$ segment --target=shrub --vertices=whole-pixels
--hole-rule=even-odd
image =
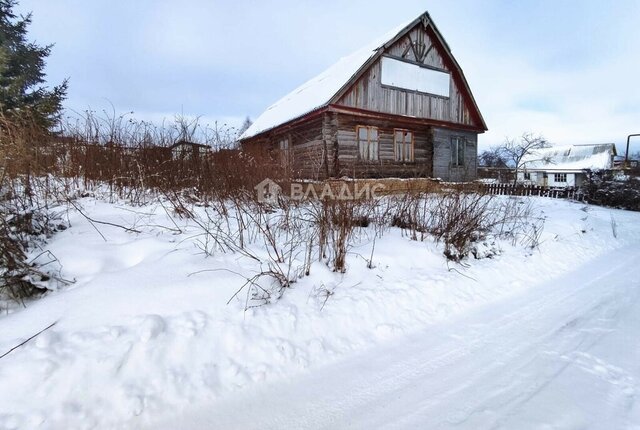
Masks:
[[[585,201],[592,204],[636,211],[640,211],[640,178],[636,178],[627,176],[619,179],[610,171],[587,171],[587,178],[582,187],[585,193]]]
[[[423,240],[427,237],[433,237],[435,241],[444,243],[444,254],[448,260],[459,261],[471,254],[476,258],[485,258],[496,254],[498,249],[493,243],[494,239],[509,239],[513,242],[520,242],[527,246],[536,247],[544,224],[543,218],[533,216],[532,205],[519,198],[499,199],[494,196],[456,190],[450,190],[445,192],[435,193],[409,194],[391,199],[393,203],[387,211],[391,225],[408,231],[412,240]]]

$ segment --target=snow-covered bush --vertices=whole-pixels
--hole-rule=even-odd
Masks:
[[[49,216],[29,199],[40,198],[46,201],[54,196],[82,214],[74,199],[87,193],[104,196],[111,202],[124,200],[135,207],[159,202],[172,217],[189,219],[189,224],[197,226],[197,244],[204,254],[236,254],[255,263],[255,271],[241,274],[247,281],[240,290],[247,294],[247,307],[267,303],[282,296],[288,288],[302,276],[309,275],[313,261],[323,262],[332,272],[347,272],[349,252],[363,240],[373,240],[372,253],[367,264],[372,265],[375,240],[391,228],[398,227],[413,240],[424,241],[429,239],[442,244],[444,256],[457,262],[471,255],[477,258],[490,257],[500,251],[495,239],[529,240],[534,245],[541,226],[531,223],[526,212],[520,211],[515,203],[496,203],[493,198],[450,185],[449,189],[407,190],[402,194],[374,198],[341,200],[319,198],[299,200],[283,196],[268,204],[258,200],[254,187],[267,177],[286,190],[296,175],[282,164],[279,155],[262,146],[237,149],[226,148],[187,159],[175,159],[167,146],[177,138],[169,130],[124,120],[124,116],[102,120],[89,113],[83,124],[63,129],[64,138],[43,137],[46,149],[24,143],[35,141],[33,136],[12,135],[5,141],[14,146],[7,154],[19,161],[6,177],[23,184],[21,191],[29,202],[23,209],[26,216],[33,210],[34,219]],[[18,248],[6,238],[6,250],[19,250],[0,262],[7,278],[21,283],[30,277],[15,271],[16,261],[25,262],[27,247]],[[19,211],[3,217],[4,223],[17,222]],[[35,178],[45,178],[45,185],[35,192]],[[17,196],[11,186],[5,186],[4,196]],[[134,227],[119,226],[130,232],[138,232]],[[92,225],[100,225],[100,220],[92,219]],[[26,224],[21,223],[19,229],[22,234]],[[178,235],[182,229],[174,222]]]
[[[35,144],[43,138],[44,132],[29,122],[11,121],[0,115],[0,158],[3,162],[0,166],[0,302],[10,299],[21,301],[26,298],[38,295],[52,287],[52,281],[56,276],[55,257],[47,253],[42,254],[35,258],[28,259],[29,252],[41,244],[56,231],[67,227],[50,207],[60,199],[60,185],[56,179],[44,174],[44,169],[35,153]]]
[[[319,259],[326,261],[333,271],[343,273],[347,271],[346,256],[354,241],[358,239],[356,234],[359,230],[367,228],[374,222],[370,217],[379,205],[379,201],[373,199],[351,200],[327,200],[314,200],[306,202],[306,214],[313,222],[314,238],[318,246]]]
[[[495,255],[499,249],[495,244],[495,239],[508,239],[514,242],[521,242],[527,246],[535,247],[544,223],[544,219],[534,215],[531,203],[520,198],[498,199],[494,196],[450,190],[445,192],[408,194],[402,196],[389,198],[391,203],[386,211],[392,226],[399,227],[408,232],[412,240],[424,240],[429,237],[444,244],[444,255],[450,260],[459,261],[471,254],[476,258],[483,258]]]
[[[66,184],[51,177],[39,177],[24,175],[0,176],[0,307],[7,305],[7,299],[21,302],[25,299],[36,296],[70,283],[60,277],[61,264],[54,255],[47,251],[41,251],[45,244],[55,233],[66,229],[68,225],[63,216],[68,209]]]
[[[623,180],[617,180],[613,173],[609,171],[587,171],[587,178],[582,187],[585,192],[585,200],[589,203],[604,206],[630,210],[640,211],[640,178],[628,177]]]
[[[0,301],[7,299],[20,300],[41,294],[52,288],[51,279],[56,276],[58,266],[51,264],[57,261],[55,257],[48,253],[41,254],[37,258],[30,260],[27,257],[28,252],[41,244],[56,231],[67,228],[59,219],[51,219],[49,211],[34,209],[30,209],[19,212],[7,209],[6,201],[0,203]]]

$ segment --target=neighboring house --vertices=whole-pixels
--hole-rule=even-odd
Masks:
[[[634,159],[630,158],[625,161],[625,157],[623,156],[616,156],[614,160],[614,169],[626,169],[624,168],[636,169],[638,168],[640,164],[639,160]]]
[[[532,184],[559,188],[580,186],[585,177],[585,170],[609,170],[613,168],[613,163],[616,152],[615,144],[591,144],[587,145],[555,146],[539,150],[525,156],[522,161],[522,166],[517,176],[518,183]]]
[[[211,152],[211,147],[207,145],[199,144],[191,142],[184,140],[180,140],[170,147],[173,160],[187,159],[185,160],[196,159],[202,156]]]
[[[416,176],[437,177],[452,181],[476,179],[477,157],[477,134],[485,132],[487,128],[462,71],[428,13],[425,13],[360,50],[342,59],[321,74],[302,85],[269,107],[240,137],[241,146],[264,145],[287,153],[284,159],[299,177],[314,179],[345,176],[360,177]]]

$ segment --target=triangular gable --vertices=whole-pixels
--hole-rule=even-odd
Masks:
[[[335,102],[363,75],[373,63],[379,59],[386,50],[420,24],[430,31],[437,42],[439,51],[444,53],[443,57],[455,81],[464,93],[466,98],[471,104],[469,108],[478,127],[486,131],[486,126],[460,67],[454,58],[448,46],[433,23],[428,13],[426,12],[414,20],[395,29],[363,48],[346,57],[342,57],[339,61],[319,75],[306,82],[272,105],[256,119],[252,125],[242,134],[241,139],[245,139],[262,133],[301,117]]]

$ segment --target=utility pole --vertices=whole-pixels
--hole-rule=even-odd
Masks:
[[[625,158],[624,167],[627,168],[629,167],[629,160],[628,162],[629,156],[629,149],[630,141],[631,137],[640,137],[640,134],[630,134],[629,136],[628,134],[626,147]]]

